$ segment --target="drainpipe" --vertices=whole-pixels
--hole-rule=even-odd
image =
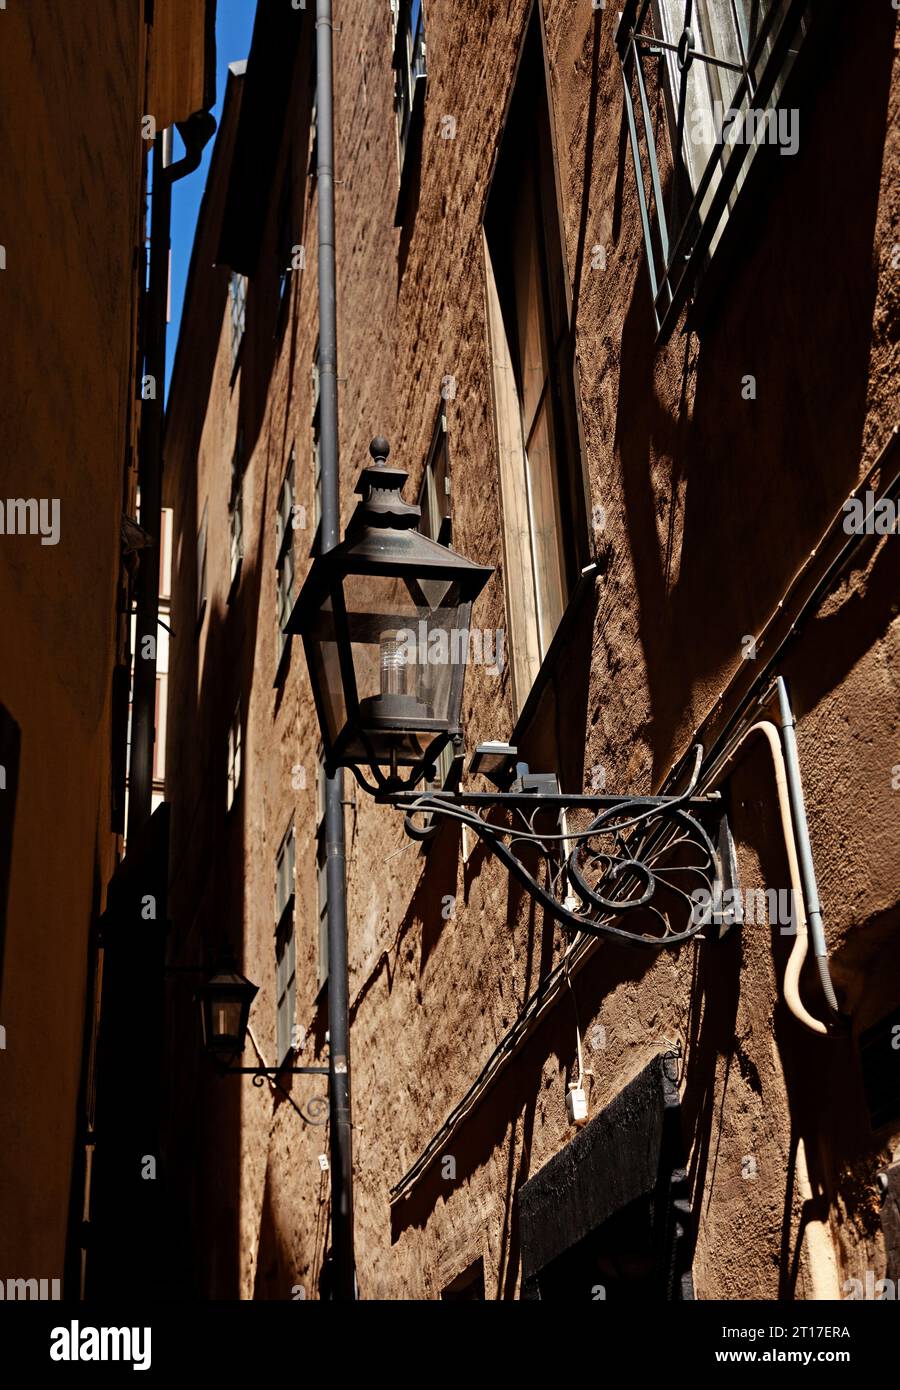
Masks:
[[[839,1007],[830,973],[828,956],[815,871],[812,856],[795,732],[796,723],[783,677],[778,676],[775,683],[779,709],[779,718],[784,746],[788,788],[795,831],[800,872],[806,906],[809,932],[821,984],[830,1013],[835,1022],[845,1023]]]
[[[150,244],[150,270],[144,317],[144,364],[142,376],[152,378],[152,396],[142,399],[139,464],[140,524],[153,540],[142,552],[136,583],[136,631],[129,779],[127,838],[132,845],[151,814],[155,725],[162,488],[164,401],[170,255],[170,222],[173,183],[199,167],[203,149],[217,126],[210,112],[202,109],[177,126],[185,145],[185,157],[172,164],[173,130],[168,126],[154,141]],[[142,651],[147,638],[154,639],[145,657]]]
[[[353,1222],[351,1105],[350,1092],[349,1005],[343,795],[343,775],[340,769],[326,780],[326,829],[328,908],[328,968],[329,1078],[333,1298],[350,1302],[356,1297]],[[333,25],[331,0],[317,0],[316,10],[319,348],[320,412],[320,447],[322,490],[321,549],[323,554],[340,543],[340,526],[334,183],[333,152]]]

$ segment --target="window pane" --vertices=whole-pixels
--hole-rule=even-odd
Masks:
[[[537,230],[538,226],[536,192],[533,181],[534,170],[530,170],[528,178],[522,181],[520,201],[513,220],[519,230],[515,240],[515,284],[518,338],[518,364],[524,435],[528,437],[547,385],[548,367],[548,347],[543,299],[544,281]]]
[[[528,470],[532,542],[542,653],[547,649],[565,608],[565,582],[561,554],[561,526],[558,491],[558,478],[554,447],[550,397],[548,392],[544,397],[526,450]]]

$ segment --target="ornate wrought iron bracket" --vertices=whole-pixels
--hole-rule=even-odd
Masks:
[[[276,1067],[254,1066],[249,1067],[228,1065],[220,1060],[217,1064],[217,1069],[220,1075],[252,1075],[252,1084],[256,1087],[262,1087],[268,1078],[291,1101],[303,1120],[309,1124],[318,1125],[326,1123],[329,1112],[329,1102],[327,1097],[315,1096],[299,1105],[294,1101],[289,1092],[279,1085],[279,1077],[300,1074],[329,1076],[329,1067],[325,1066]]]
[[[674,796],[569,795],[560,792],[555,774],[531,774],[523,763],[518,765],[519,776],[509,791],[487,792],[394,790],[383,792],[378,799],[405,811],[405,830],[414,840],[432,837],[435,820],[451,820],[469,828],[529,895],[570,933],[582,932],[652,949],[675,947],[702,934],[717,937],[728,924],[722,909],[723,893],[734,884],[734,856],[720,794],[692,795],[703,750],[699,750],[689,790]]]

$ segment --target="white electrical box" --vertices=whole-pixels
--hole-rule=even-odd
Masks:
[[[583,1087],[572,1086],[568,1091],[566,1098],[567,1111],[570,1124],[581,1126],[587,1122],[588,1116],[588,1108],[586,1092]]]

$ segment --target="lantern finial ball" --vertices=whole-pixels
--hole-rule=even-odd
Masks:
[[[377,466],[382,466],[386,461],[390,452],[390,446],[388,441],[382,436],[378,436],[372,439],[369,447],[369,451]]]

